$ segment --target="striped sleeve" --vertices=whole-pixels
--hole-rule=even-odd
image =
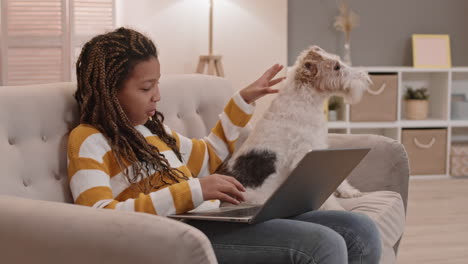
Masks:
[[[196,177],[202,177],[213,173],[226,158],[235,151],[235,144],[239,136],[241,130],[250,120],[254,110],[254,106],[245,102],[238,91],[230,100],[220,115],[218,121],[208,136],[202,139],[190,139],[179,134],[167,128],[172,135],[176,140],[185,164]]]
[[[117,196],[115,183],[110,176],[116,168],[111,168],[107,158],[110,151],[110,147],[100,132],[94,129],[80,127],[73,131],[70,135],[68,143],[68,168],[69,182],[74,201],[76,204],[100,208],[106,208],[127,211],[145,212],[164,216],[169,214],[185,212],[191,210],[199,205],[203,202],[203,198],[200,184],[198,179],[192,179],[188,181],[175,184],[163,189],[147,194],[140,193],[137,198],[120,201],[114,200]]]

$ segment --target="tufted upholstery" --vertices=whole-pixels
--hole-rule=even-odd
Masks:
[[[165,117],[165,121],[172,129],[185,136],[201,138],[208,135],[209,131],[215,124],[221,111],[235,91],[231,87],[230,83],[225,79],[204,75],[188,74],[186,75],[178,75],[166,76],[160,80],[161,96],[161,100],[157,106],[158,110],[163,112]],[[197,81],[201,85],[194,85]]]
[[[0,91],[0,166],[2,170],[2,183],[0,187],[0,194],[11,195],[34,199],[63,202],[69,203],[73,202],[68,188],[66,154],[67,137],[70,130],[78,124],[78,113],[76,103],[72,95],[76,88],[76,83],[53,83],[55,84],[2,87]],[[162,100],[158,105],[158,109],[164,113],[166,123],[181,134],[193,137],[202,137],[206,135],[217,120],[219,112],[224,106],[234,92],[227,80],[217,77],[195,75],[186,75],[167,76],[161,80],[161,94]]]
[[[66,149],[68,132],[78,124],[77,107],[72,95],[77,85],[73,83],[56,83],[26,86],[0,87],[0,213],[0,248],[9,254],[2,255],[2,262],[9,263],[29,262],[50,263],[101,263],[112,259],[113,264],[126,263],[131,259],[139,263],[216,263],[213,251],[207,238],[199,231],[185,224],[161,217],[134,213],[122,212],[71,205],[72,199],[68,186],[66,168]],[[387,251],[389,261],[396,257],[391,247],[399,247],[395,240],[401,237],[404,220],[404,210],[401,196],[406,207],[409,174],[407,156],[401,144],[383,137],[368,135],[330,135],[330,142],[333,147],[373,146],[369,159],[363,161],[353,173],[350,180],[354,185],[366,191],[385,190],[394,191],[390,199],[380,196],[375,208],[368,209],[366,198],[355,202],[347,201],[346,208],[371,213],[375,219],[395,217],[390,226],[398,229],[389,236]],[[215,123],[221,110],[234,92],[227,80],[203,75],[176,75],[163,77],[160,85],[162,99],[157,108],[164,113],[166,123],[173,129],[189,137],[204,137]],[[158,241],[157,246],[147,248],[143,241]],[[180,247],[175,255],[174,242]],[[94,243],[88,241],[100,241],[104,246]],[[101,248],[107,254],[100,254]]]
[[[56,84],[0,87],[0,159],[1,177],[0,194],[17,196],[34,199],[63,202],[73,202],[68,188],[66,154],[67,134],[77,123],[77,109],[72,94],[76,86],[70,83],[56,83]]]
[[[0,248],[2,248],[2,262],[9,263],[109,263],[216,263],[214,252],[206,236],[196,229],[180,222],[157,216],[90,208],[67,204],[73,202],[67,181],[67,168],[66,151],[68,134],[78,123],[77,105],[72,95],[77,87],[73,82],[24,86],[0,87],[0,213]],[[198,75],[169,76],[161,80],[162,95],[167,112],[166,122],[180,131],[193,132],[192,136],[203,136],[208,130],[207,126],[214,124],[218,114],[233,92],[228,82],[222,79]]]

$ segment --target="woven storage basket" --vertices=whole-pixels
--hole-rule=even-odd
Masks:
[[[406,129],[402,131],[402,142],[409,156],[410,170],[411,175],[438,174],[446,174],[446,162],[447,140],[447,129]]]
[[[395,121],[397,118],[397,93],[398,81],[397,74],[375,74],[371,76],[373,83],[365,93],[359,103],[351,106],[350,115],[350,120],[354,122],[368,122],[391,121]]]
[[[464,143],[462,144],[453,144],[451,147],[450,175],[454,176],[468,176],[468,143]]]

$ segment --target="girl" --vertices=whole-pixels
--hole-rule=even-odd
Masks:
[[[273,79],[283,66],[275,65],[269,69],[255,82],[236,93],[226,106],[216,125],[205,139],[188,139],[163,124],[163,114],[157,111],[156,105],[160,98],[158,82],[161,77],[157,51],[152,41],[140,33],[126,28],[120,28],[112,32],[95,37],[85,44],[77,62],[77,90],[75,95],[80,111],[80,125],[71,132],[68,145],[68,170],[70,185],[75,203],[98,208],[143,212],[165,216],[169,214],[186,212],[200,205],[203,201],[216,199],[238,205],[243,199],[244,187],[232,177],[213,174],[228,154],[233,152],[239,129],[247,124],[254,110],[253,102],[264,95],[276,92],[271,87],[285,78]],[[377,229],[371,220],[365,216],[349,212],[314,211],[289,219],[276,219],[253,225],[196,221],[187,222],[206,234],[212,243],[216,255],[220,263],[368,263],[378,263],[380,256],[380,240]]]

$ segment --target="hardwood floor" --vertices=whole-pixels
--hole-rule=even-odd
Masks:
[[[420,179],[410,180],[408,212],[407,217],[406,230],[400,248],[398,258],[398,264],[422,263],[429,264],[464,264],[468,263],[468,179],[463,179]]]

